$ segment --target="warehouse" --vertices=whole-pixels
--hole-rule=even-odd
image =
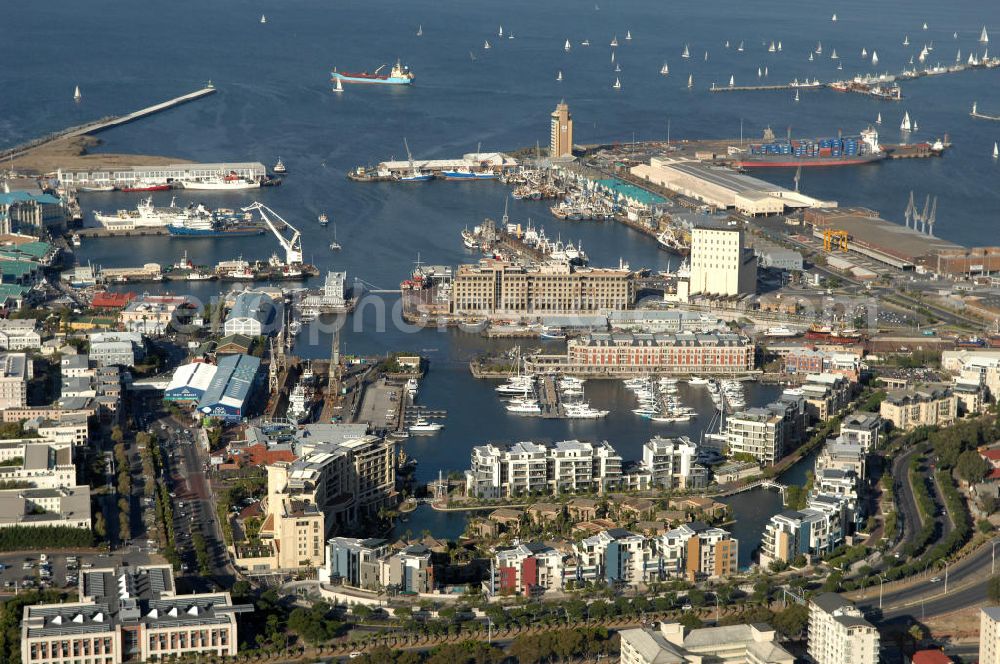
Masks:
[[[641,164],[631,168],[632,175],[720,209],[735,209],[742,213],[755,216],[762,215],[781,214],[788,208],[836,207],[836,203],[821,201],[753,177],[741,174],[726,168],[717,167],[693,160],[673,159],[652,157],[649,165]]]
[[[218,368],[214,365],[202,362],[194,362],[180,366],[176,369],[170,382],[165,389],[164,399],[168,401],[181,401],[196,402],[200,400],[210,385]]]
[[[252,407],[252,402],[260,383],[260,359],[252,356],[237,354],[223,357],[219,359],[216,371],[198,404],[198,410],[205,415],[228,420],[240,420],[248,414]]]

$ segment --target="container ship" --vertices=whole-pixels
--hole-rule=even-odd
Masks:
[[[365,72],[359,73],[339,72],[335,69],[331,74],[333,82],[340,81],[344,83],[382,84],[389,85],[410,85],[415,78],[413,72],[406,66],[397,61],[388,74],[380,73],[388,65],[381,65],[372,73]]]
[[[787,168],[806,167],[820,167],[858,165],[876,162],[886,158],[886,153],[879,144],[877,131],[869,127],[856,136],[807,140],[791,140],[770,142],[750,145],[749,152],[737,158],[733,165],[744,168],[783,167]]]

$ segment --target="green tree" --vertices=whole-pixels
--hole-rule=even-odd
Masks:
[[[688,630],[700,629],[703,625],[703,622],[695,612],[688,611],[683,613],[678,620],[681,625]]]
[[[988,598],[992,604],[996,604],[1000,603],[1000,576],[994,576],[989,579],[987,589],[987,594]]]
[[[956,470],[959,476],[964,480],[970,483],[976,483],[982,480],[991,469],[990,465],[976,450],[967,450],[959,454],[956,465]]]
[[[787,638],[795,638],[802,634],[805,629],[808,622],[808,610],[806,606],[797,604],[791,604],[790,606],[775,614],[771,622],[772,626]]]

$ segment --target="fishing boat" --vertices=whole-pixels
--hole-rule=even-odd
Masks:
[[[493,180],[499,178],[495,172],[486,170],[474,170],[464,167],[454,169],[442,170],[440,176],[446,180],[464,181],[479,180]]]
[[[669,74],[669,67],[667,63],[665,62],[661,68],[660,70],[660,74],[664,76],[668,76]]]
[[[173,188],[170,183],[141,179],[129,185],[123,185],[120,190],[126,193],[149,192],[167,191]]]
[[[568,52],[571,50],[571,45],[570,41],[566,38],[564,45],[564,50]]]
[[[82,95],[79,87],[78,84],[75,88],[74,95],[73,97],[74,101],[78,102],[82,100]]]
[[[108,192],[115,191],[115,186],[109,184],[107,185],[86,185],[77,187],[77,191],[82,192]]]
[[[621,87],[620,79],[616,77],[616,80],[612,87],[617,90],[622,88]]]
[[[387,65],[380,65],[373,73],[363,72],[358,73],[338,72],[335,68],[332,74],[332,78],[347,83],[381,84],[394,85],[411,85],[415,77],[413,73],[408,66],[403,66],[398,59],[388,73],[380,73]]]
[[[682,53],[681,57],[686,59],[690,58],[690,54],[688,45],[685,45],[684,49]]]
[[[406,150],[409,164],[409,172],[398,175],[398,180],[402,182],[424,182],[432,180],[434,177],[432,173],[422,171],[415,166],[413,160],[412,155],[409,149],[407,140],[404,137],[404,146]]]
[[[287,169],[283,162],[280,156],[272,169],[275,174],[285,174],[287,171]]]

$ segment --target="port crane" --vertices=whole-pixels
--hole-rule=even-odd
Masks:
[[[277,213],[259,201],[255,201],[250,205],[242,208],[242,211],[247,212],[257,211],[265,222],[285,251],[285,265],[300,265],[303,261],[303,255],[300,232]],[[290,240],[285,237],[272,220],[272,216],[279,222],[292,231],[292,236]]]

